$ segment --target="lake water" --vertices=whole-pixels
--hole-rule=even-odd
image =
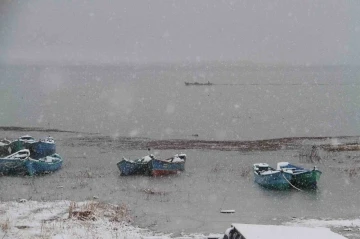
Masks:
[[[1,102],[0,125],[35,126],[109,134],[116,136],[141,136],[155,138],[187,138],[197,135],[202,139],[234,139],[239,140],[302,136],[323,136],[360,135],[360,125],[358,107],[360,103],[360,70],[355,67],[290,67],[222,66],[211,64],[186,66],[182,65],[125,66],[0,66]],[[208,82],[215,83],[210,86],[186,86],[183,82]]]
[[[125,203],[131,208],[136,225],[162,231],[220,233],[233,222],[249,223],[279,224],[295,217],[324,218],[353,218],[359,216],[360,204],[358,194],[360,190],[359,176],[350,177],[342,168],[360,167],[359,153],[333,155],[318,166],[322,173],[318,191],[302,192],[291,190],[282,192],[265,190],[254,183],[251,169],[252,163],[265,162],[275,166],[276,162],[285,161],[299,163],[297,151],[287,150],[260,152],[248,152],[204,150],[185,150],[188,156],[185,172],[177,176],[161,178],[141,177],[120,177],[116,164],[122,156],[134,158],[146,155],[147,149],[124,149],[121,144],[97,142],[79,143],[78,135],[91,137],[91,132],[114,136],[148,137],[154,139],[160,139],[251,140],[282,137],[360,135],[358,108],[360,102],[358,81],[360,70],[350,67],[209,67],[205,65],[196,67],[154,66],[141,67],[127,66],[116,67],[84,66],[51,67],[35,66],[1,66],[0,71],[1,98],[0,125],[5,126],[36,126],[88,133],[72,133],[50,132],[57,142],[57,151],[65,159],[63,168],[55,174],[32,178],[0,177],[0,200],[6,201],[24,198],[31,200],[55,200],[64,199],[78,201],[88,200],[96,196],[101,200],[118,204]],[[35,131],[28,132],[10,131],[1,131],[1,137],[15,138],[27,132],[37,138],[48,136],[47,132]],[[154,152],[165,158],[179,152],[170,149]],[[185,86],[184,82],[209,82],[215,84],[210,86]],[[236,214],[221,214],[220,209],[234,209]],[[145,191],[151,189],[155,194],[150,194]],[[314,164],[302,164],[313,168]]]

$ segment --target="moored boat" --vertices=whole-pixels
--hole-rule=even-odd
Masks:
[[[255,182],[262,186],[266,188],[272,189],[276,189],[281,190],[290,188],[290,182],[292,175],[290,174],[286,174],[281,170],[277,170],[269,166],[268,164],[264,163],[257,163],[253,165],[254,178]]]
[[[148,163],[155,157],[151,154],[143,157],[139,159],[131,160],[123,157],[121,161],[117,163],[117,166],[120,171],[120,175],[125,176],[137,174],[147,174],[148,172]]]
[[[150,175],[155,176],[160,176],[172,174],[176,174],[180,172],[185,170],[186,154],[177,154],[172,157],[164,160],[153,158],[149,163],[149,169]]]
[[[54,139],[50,136],[44,139],[38,140],[29,135],[24,135],[13,141],[9,144],[9,152],[16,152],[22,149],[29,149],[30,151],[31,158],[36,159],[42,158],[53,154],[56,153],[56,145]]]
[[[31,158],[35,159],[39,159],[47,156],[52,155],[56,153],[56,146],[55,142],[53,138],[49,136],[49,137],[46,138],[32,143],[29,145],[29,149],[31,154]]]
[[[291,179],[290,182],[295,186],[301,188],[316,188],[322,172],[315,167],[312,170],[308,169],[288,163],[289,162],[280,162],[276,165],[278,170],[283,170],[284,173],[287,174],[291,175]]]
[[[1,158],[0,159],[0,174],[3,175],[25,175],[27,172],[26,165],[25,167],[25,162],[29,160],[30,153],[28,149],[23,149],[19,151],[5,157]]]
[[[38,159],[29,158],[29,159],[25,161],[25,165],[27,170],[27,173],[31,176],[38,174],[50,173],[54,172],[58,170],[62,167],[63,160],[61,156],[57,153]]]
[[[24,135],[18,138],[18,139],[13,141],[9,144],[10,148],[10,153],[13,152],[18,152],[20,150],[25,149],[29,149],[29,145],[30,145],[35,142],[36,142],[35,138],[29,135]]]

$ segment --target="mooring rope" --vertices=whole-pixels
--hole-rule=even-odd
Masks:
[[[284,175],[281,171],[281,173],[282,175],[287,182],[295,189],[299,191],[303,191],[302,190],[296,187],[292,184],[291,183]]]

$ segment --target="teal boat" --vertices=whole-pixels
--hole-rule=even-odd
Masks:
[[[36,142],[35,138],[29,135],[24,135],[13,141],[9,144],[10,148],[10,150],[9,148],[10,153],[15,152],[17,152],[23,149],[29,149],[30,145]]]
[[[27,174],[31,176],[39,174],[51,173],[56,171],[60,169],[62,166],[63,161],[62,157],[58,154],[55,153],[55,154],[44,157],[39,159],[34,159],[30,158],[24,162],[27,170]]]
[[[139,174],[148,174],[149,172],[148,164],[154,159],[154,156],[151,154],[138,159],[132,160],[126,158],[122,158],[122,160],[116,164],[120,172],[120,175],[125,176]]]
[[[150,175],[155,176],[163,176],[171,174],[176,174],[185,170],[186,154],[177,154],[167,159],[162,160],[160,159],[155,159],[155,158],[149,162],[149,166],[148,164]]]
[[[298,166],[296,166],[287,162],[280,162],[276,165],[278,170],[284,170],[282,171],[286,174],[291,175],[291,181],[290,179],[291,184],[295,186],[295,187],[304,188],[313,188],[313,189],[317,187],[317,183],[319,180],[322,173],[322,172],[315,167],[312,170],[308,169]]]
[[[16,152],[22,149],[29,149],[31,154],[30,157],[34,159],[38,159],[43,158],[47,156],[52,155],[56,153],[56,146],[55,142],[53,138],[49,136],[44,139],[37,140],[31,136],[29,135],[25,135],[20,137],[16,140],[12,141],[7,148],[10,153],[12,152]]]
[[[290,181],[292,177],[292,175],[290,174],[286,174],[281,170],[277,170],[269,166],[268,164],[264,163],[257,163],[253,165],[254,179],[254,181],[264,188],[279,190],[289,189],[291,185],[290,186]]]
[[[23,149],[19,151],[5,157],[1,158],[0,159],[0,174],[3,175],[23,175],[27,174],[27,169],[25,163],[25,162],[29,160],[30,152],[28,149]]]

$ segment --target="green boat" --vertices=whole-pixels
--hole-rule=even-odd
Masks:
[[[10,153],[13,152],[18,152],[18,151],[23,149],[27,149],[31,146],[30,145],[36,142],[35,138],[29,135],[25,135],[18,138],[18,139],[13,141],[9,144],[10,148]]]
[[[317,188],[317,183],[319,180],[322,173],[322,172],[315,167],[312,170],[308,169],[298,166],[296,166],[287,162],[279,162],[277,165],[277,170],[281,170],[285,173],[283,174],[288,174],[292,175],[290,182],[296,187],[303,188],[309,188],[313,189]]]
[[[27,174],[27,169],[25,163],[29,160],[30,152],[28,149],[24,149],[5,157],[1,158],[0,159],[0,175],[23,175]]]

